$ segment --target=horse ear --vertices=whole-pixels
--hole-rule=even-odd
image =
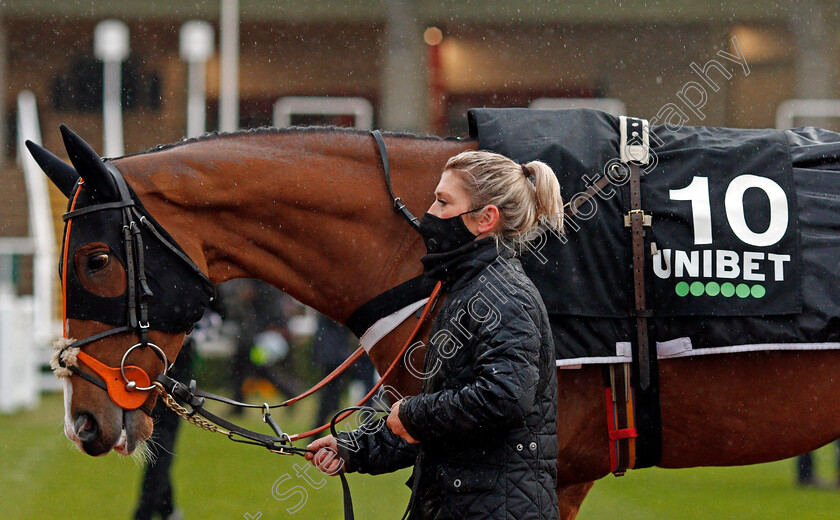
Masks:
[[[74,168],[44,148],[29,140],[24,143],[34,159],[48,177],[65,196],[69,198],[79,178],[79,175]]]
[[[111,174],[107,169],[99,155],[82,139],[63,124],[60,128],[66,149],[71,161],[87,187],[92,190],[92,196],[99,201],[114,201],[119,199],[117,187]]]

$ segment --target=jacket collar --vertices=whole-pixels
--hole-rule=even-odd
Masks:
[[[507,248],[503,247],[498,251],[493,237],[486,237],[471,242],[449,252],[424,255],[421,259],[427,276],[442,281],[446,290],[450,292],[456,290],[464,285],[499,256],[509,257],[514,254]]]

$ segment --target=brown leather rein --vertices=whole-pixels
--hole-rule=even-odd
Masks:
[[[360,401],[357,406],[361,406],[377,392],[395,368],[413,341],[420,329],[427,319],[437,300],[441,287],[441,282],[438,282],[423,310],[420,318],[404,344],[374,387]],[[360,347],[345,362],[323,380],[299,396],[285,402],[290,404],[299,400],[316,391],[331,381],[355,362],[364,352],[364,348]],[[308,437],[319,433],[328,428],[331,424],[325,424],[313,430],[291,436],[290,440],[292,441]],[[343,420],[353,412],[348,411],[341,414],[336,422]]]

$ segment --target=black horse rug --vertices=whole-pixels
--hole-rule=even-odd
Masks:
[[[565,235],[543,233],[522,256],[523,265],[541,292],[552,320],[559,366],[593,363],[630,362],[635,326],[630,228],[624,224],[631,207],[626,164],[632,160],[641,166],[641,206],[650,219],[644,233],[646,298],[653,316],[650,323],[659,358],[755,350],[840,349],[840,264],[840,134],[808,126],[788,130],[650,126],[642,119],[620,118],[595,110],[470,109],[470,132],[482,149],[498,152],[520,162],[543,160],[556,171],[565,201],[579,206],[577,216],[565,219]],[[610,181],[590,199],[583,194],[604,177]]]

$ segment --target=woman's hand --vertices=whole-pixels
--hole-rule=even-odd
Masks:
[[[387,419],[386,424],[392,432],[407,441],[408,443],[415,444],[420,443],[410,435],[404,427],[398,415],[400,406],[402,399],[392,405],[391,412]]]
[[[304,455],[305,459],[309,461],[322,472],[331,476],[342,472],[344,466],[344,462],[338,454],[336,439],[332,435],[328,435],[311,443],[306,448],[310,451]]]

